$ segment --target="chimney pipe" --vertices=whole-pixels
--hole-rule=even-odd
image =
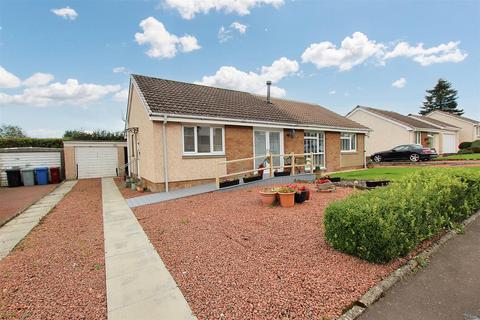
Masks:
[[[271,81],[267,81],[266,83],[267,87],[267,102],[270,103],[271,103],[270,92],[270,88],[272,83]]]

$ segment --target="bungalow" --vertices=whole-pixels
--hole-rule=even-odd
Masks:
[[[368,135],[366,142],[366,151],[367,155],[384,150],[388,150],[396,146],[404,144],[420,144],[425,147],[435,148],[439,154],[448,153],[456,153],[458,144],[458,132],[460,128],[448,123],[428,117],[411,114],[407,116],[391,111],[362,106],[357,106],[345,116],[348,118],[369,127],[372,131]]]
[[[151,191],[166,191],[215,181],[216,177],[257,169],[267,155],[276,155],[271,162],[276,169],[286,164],[287,154],[313,154],[314,166],[328,172],[362,167],[365,161],[364,138],[368,128],[318,105],[269,97],[270,82],[267,82],[267,97],[249,93],[132,74],[129,89],[127,116],[128,161],[131,174],[140,178]]]
[[[460,128],[458,133],[459,137],[459,142],[468,142],[480,139],[480,121],[465,117],[456,115],[449,113],[441,111],[433,111],[425,115],[425,117],[449,123],[455,126]]]

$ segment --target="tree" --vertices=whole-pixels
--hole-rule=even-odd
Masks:
[[[67,140],[81,140],[114,141],[121,141],[125,140],[123,131],[110,132],[105,130],[98,130],[91,132],[87,132],[80,130],[68,130],[64,132],[63,138]]]
[[[0,138],[25,138],[27,137],[21,127],[13,125],[2,125],[0,128]]]
[[[457,90],[453,89],[451,83],[440,78],[434,88],[430,90],[426,90],[427,94],[421,108],[420,114],[424,115],[432,111],[438,110],[450,113],[457,115],[461,115],[464,113],[463,109],[458,109],[457,107],[458,105],[456,101],[457,99]]]

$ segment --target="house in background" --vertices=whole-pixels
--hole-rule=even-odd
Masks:
[[[174,81],[132,74],[129,89],[127,120],[128,161],[131,172],[142,180],[147,188],[153,191],[172,190],[215,181],[216,176],[256,169],[263,160],[259,159],[223,164],[218,162],[275,154],[306,153],[314,154],[314,163],[325,171],[336,171],[344,169],[363,167],[365,159],[364,140],[368,128],[318,105],[280,99],[270,98],[268,85],[267,97],[243,92]],[[277,157],[273,160],[275,167],[284,165],[285,158]]]
[[[413,115],[406,116],[395,112],[362,106],[358,106],[346,115],[346,117],[365,126],[368,126],[371,130],[366,139],[366,154],[370,155],[376,152],[387,150],[399,145],[408,144],[419,144],[425,147],[435,148],[438,153],[456,153],[458,144],[458,132],[460,128],[442,121],[421,116]]]
[[[448,123],[460,128],[459,133],[459,142],[470,142],[475,140],[480,139],[480,122],[476,120],[469,118],[448,113],[441,111],[432,111],[424,116],[428,118],[437,120]]]

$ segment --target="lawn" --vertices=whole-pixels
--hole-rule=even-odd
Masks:
[[[477,154],[456,154],[443,157],[439,157],[435,159],[436,161],[441,160],[480,160],[480,153],[475,153]]]
[[[136,208],[132,209],[178,285],[198,319],[311,319],[336,318],[350,305],[371,287],[383,279],[406,260],[396,260],[385,265],[373,264],[335,250],[325,241],[323,223],[324,210],[329,203],[344,198],[356,190],[349,188],[339,188],[333,193],[313,193],[313,199],[294,208],[262,207],[257,188],[210,193]]]
[[[375,168],[367,169],[332,174],[332,177],[340,177],[347,180],[382,180],[384,179],[393,181],[419,170],[426,169],[423,167],[379,167]],[[480,167],[465,167],[465,169],[471,170],[480,171]],[[449,170],[449,168],[435,168],[435,170]]]

